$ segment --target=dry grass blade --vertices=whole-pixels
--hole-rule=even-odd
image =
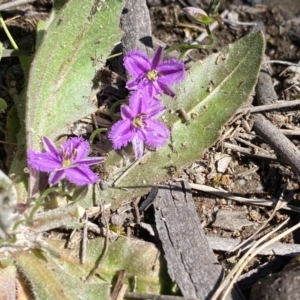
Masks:
[[[256,255],[263,249],[287,235],[300,227],[300,223],[299,223],[287,230],[260,246],[259,245],[282,227],[290,220],[287,219],[275,229],[259,240],[247,251],[243,257],[237,264],[234,269],[230,272],[211,299],[214,300],[221,299],[225,299],[229,292],[232,287],[241,273],[245,265]],[[224,294],[221,296],[222,292]]]
[[[241,249],[242,246],[246,244],[250,241],[254,239],[254,237],[258,235],[270,222],[274,217],[276,213],[284,204],[283,205],[284,199],[284,193],[286,189],[287,188],[284,188],[277,202],[275,207],[272,212],[270,216],[262,226],[254,233],[240,244],[231,250],[230,252],[233,252],[237,250],[237,249]]]

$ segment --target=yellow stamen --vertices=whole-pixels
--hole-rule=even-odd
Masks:
[[[139,128],[143,126],[143,121],[141,117],[137,117],[133,119],[133,126],[137,128]]]
[[[158,77],[159,73],[159,72],[155,70],[152,70],[148,72],[147,75],[148,80],[152,81],[156,81]]]

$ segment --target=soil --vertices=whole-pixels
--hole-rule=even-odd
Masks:
[[[251,1],[236,1],[223,1],[220,7],[220,13],[227,9],[229,13],[223,23],[213,31],[217,42],[216,46],[209,50],[194,50],[190,55],[193,60],[204,59],[210,53],[219,51],[223,47],[234,42],[253,30],[257,28],[256,23],[265,34],[266,42],[266,54],[270,60],[277,60],[296,63],[300,60],[300,2],[292,0],[281,1],[277,0],[269,0],[256,6],[251,5]],[[202,160],[195,162],[183,170],[182,176],[187,178],[192,182],[217,187],[221,187],[227,190],[249,198],[254,197],[268,199],[279,198],[284,184],[288,182],[287,191],[291,199],[291,204],[299,205],[300,196],[299,181],[297,175],[292,172],[289,167],[277,161],[272,162],[261,159],[255,159],[228,151],[231,158],[229,165],[223,173],[219,173],[215,166],[219,155],[223,152],[221,145],[217,143],[205,153]],[[208,236],[214,236],[245,239],[251,236],[269,217],[272,209],[239,204],[233,201],[201,194],[195,192],[194,199],[200,220]],[[173,45],[191,41],[201,34],[201,28],[193,29],[183,26],[189,22],[182,13],[182,7],[189,6],[188,1],[178,0],[147,0],[152,23],[152,32],[154,36],[169,45]],[[8,22],[9,28],[21,49],[34,51],[35,36],[34,31],[37,20],[46,18],[52,6],[52,1],[48,1],[38,1],[33,5],[24,6],[3,14],[6,19],[21,13],[21,17]],[[9,106],[5,113],[8,112],[13,103],[12,97],[20,92],[24,86],[24,81],[19,61],[14,57],[6,57],[1,60],[1,82],[2,86],[0,97],[6,100]],[[273,71],[272,78],[279,99],[292,100],[299,98],[300,92],[300,71],[288,69],[286,64],[272,64]],[[218,212],[226,209],[244,214],[244,223],[236,228],[213,226],[219,217]],[[300,126],[299,111],[294,111],[282,112],[272,115],[273,121],[281,129],[297,128]],[[277,224],[291,215],[293,224],[299,220],[297,215],[280,211],[276,213],[269,226],[259,234],[262,235],[271,230]],[[4,148],[0,146],[0,169],[7,172],[7,155]],[[224,252],[218,252],[218,257],[226,269],[230,269],[232,264],[229,257]],[[285,237],[284,242],[289,243],[299,243],[300,237],[298,232]],[[5,114],[1,114],[0,120],[2,129],[0,133],[0,140],[5,141]],[[271,259],[258,257],[256,262],[246,268],[246,272]],[[271,148],[260,139],[256,139],[256,144],[271,154]],[[232,127],[236,128],[241,120],[236,119],[224,128],[223,135]],[[0,29],[0,38],[5,48],[9,48],[9,43],[4,33]],[[207,1],[193,1],[203,8],[207,7]],[[293,136],[292,141],[300,148],[299,136]],[[231,20],[238,20],[240,25],[233,24]],[[131,217],[127,215],[123,218],[127,220]],[[127,224],[122,224],[125,232]],[[210,43],[207,38],[203,43]]]

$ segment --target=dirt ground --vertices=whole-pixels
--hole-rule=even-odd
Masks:
[[[194,50],[191,56],[194,60],[203,59],[210,53],[219,51],[223,47],[234,42],[244,36],[258,26],[265,33],[266,43],[266,54],[270,60],[278,60],[297,64],[300,60],[300,1],[291,0],[245,1],[233,0],[222,3],[220,7],[220,13],[228,10],[223,24],[217,27],[213,32],[217,41],[216,47],[210,50]],[[250,198],[255,197],[263,199],[279,198],[282,192],[282,187],[287,183],[286,194],[289,194],[290,204],[299,206],[300,194],[298,174],[294,173],[289,166],[279,161],[270,161],[258,157],[254,158],[232,151],[226,152],[231,157],[225,172],[219,173],[216,164],[222,153],[222,146],[217,143],[208,150],[203,158],[183,170],[183,176],[187,176],[191,182],[216,187],[221,187],[228,191]],[[207,236],[245,239],[251,236],[271,215],[273,209],[241,204],[235,201],[194,193],[194,199],[201,223],[205,229]],[[155,37],[170,45],[191,41],[201,34],[201,29],[193,29],[183,26],[188,23],[186,18],[182,13],[182,7],[191,5],[188,2],[194,2],[203,8],[207,7],[207,1],[161,0],[147,0],[152,23],[152,32]],[[16,39],[21,49],[33,51],[35,38],[34,31],[36,20],[46,18],[51,6],[51,1],[37,1],[36,6],[28,5],[27,9],[21,8],[18,13],[23,12],[21,17],[9,22],[11,32]],[[300,99],[300,71],[285,64],[273,63],[272,68],[272,79],[278,99],[291,100]],[[24,81],[18,60],[14,56],[1,59],[1,81],[2,87],[0,95],[11,105],[13,96],[20,92],[24,85]],[[286,111],[282,110],[269,115],[278,128],[298,130],[300,125],[299,110]],[[271,230],[273,226],[290,216],[293,224],[299,221],[298,214],[278,210],[267,227],[259,234],[262,235]],[[225,269],[230,269],[235,262],[222,251],[216,251],[218,258],[222,263]],[[272,261],[272,257],[258,257],[245,269],[245,273],[267,262]],[[268,144],[257,137],[250,141],[270,154],[274,154]],[[0,146],[0,169],[7,171],[7,155],[4,148]],[[293,244],[300,242],[300,234],[296,232],[285,237],[282,242]],[[238,119],[224,127],[223,135],[231,128],[239,126],[242,121]],[[239,224],[231,222],[233,214],[220,214],[225,210],[234,212],[236,217],[242,219]],[[294,144],[300,149],[299,134],[290,136]],[[5,47],[9,48],[9,43],[1,30],[0,32],[1,40]],[[4,13],[5,18],[10,18],[16,11]],[[5,129],[5,117],[1,116],[1,127]],[[5,140],[5,135],[3,129],[0,133],[0,140]],[[249,289],[245,289],[249,297]],[[127,231],[125,223],[123,230]],[[207,39],[202,43],[208,43]]]

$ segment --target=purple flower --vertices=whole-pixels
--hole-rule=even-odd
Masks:
[[[49,183],[51,186],[66,178],[71,182],[79,186],[89,184],[99,183],[100,178],[90,170],[88,166],[99,163],[104,161],[104,158],[100,157],[92,157],[88,158],[89,149],[90,147],[88,142],[82,138],[75,137],[69,139],[58,148],[48,138],[44,137],[42,139],[45,150],[45,152],[36,152],[29,149],[27,152],[27,162],[30,167],[37,170],[50,173],[49,179]]]
[[[163,92],[173,97],[176,96],[175,95],[168,85],[176,84],[183,80],[185,76],[184,62],[174,59],[163,62],[161,62],[163,53],[163,47],[158,47],[152,60],[147,57],[143,52],[134,50],[128,53],[124,58],[124,66],[133,78],[127,82],[126,87],[130,90],[135,90],[139,88],[146,90],[148,95],[152,98]]]
[[[143,154],[144,148],[144,144],[154,147],[159,147],[165,145],[170,135],[170,131],[165,124],[156,120],[165,111],[166,107],[161,105],[159,101],[147,101],[147,97],[142,90],[137,90],[131,94],[129,101],[129,105],[121,105],[121,115],[122,119],[112,126],[109,136],[115,150],[127,145],[130,142],[132,142],[136,158],[140,158]]]

